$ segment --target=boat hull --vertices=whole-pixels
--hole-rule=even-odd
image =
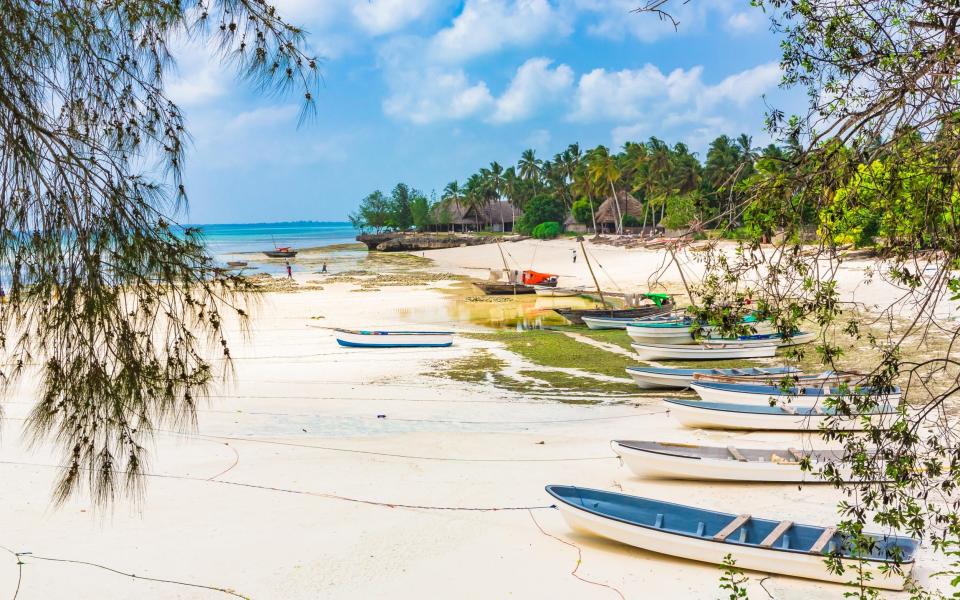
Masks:
[[[586,325],[589,329],[596,330],[613,330],[618,329],[623,330],[627,328],[627,324],[636,320],[633,318],[619,318],[583,316],[582,323]]]
[[[450,347],[453,342],[453,334],[446,332],[363,332],[341,331],[337,330],[336,337],[338,344],[344,347],[359,348],[412,348],[435,347]]]
[[[536,285],[534,288],[536,295],[544,297],[575,297],[580,295],[583,291],[577,289],[552,287],[548,286]]]
[[[727,344],[719,346],[697,344],[685,345],[648,344],[636,344],[632,345],[641,360],[714,360],[748,358],[767,358],[775,356],[778,346],[774,344],[760,345],[743,345]]]
[[[698,394],[701,400],[709,402],[720,402],[736,404],[747,404],[761,406],[768,406],[772,403],[780,405],[788,405],[800,407],[809,407],[821,405],[831,395],[814,395],[759,393],[746,393],[725,389],[721,389],[693,381],[689,387]],[[901,394],[884,394],[876,397],[879,403],[885,403],[895,405],[900,402]],[[849,397],[836,395],[834,397]]]
[[[651,478],[695,480],[779,482],[806,483],[823,483],[822,479],[812,472],[802,470],[796,461],[775,462],[769,461],[761,462],[755,461],[743,462],[735,459],[699,458],[680,456],[659,452],[634,448],[613,442],[612,447],[631,471],[638,476]]]
[[[754,372],[759,377],[774,378],[779,379],[798,370],[790,367],[777,367],[765,369],[750,369],[746,370],[724,369],[668,369],[640,367],[626,368],[627,373],[631,376],[639,387],[646,389],[662,389],[666,388],[679,389],[688,388],[694,380],[697,374],[711,374],[716,375]]]
[[[584,325],[583,316],[600,317],[640,318],[643,317],[668,314],[673,311],[674,307],[672,303],[666,302],[662,306],[652,305],[626,309],[554,309],[554,311],[569,321],[571,324],[580,325]]]
[[[690,428],[744,430],[792,431],[818,431],[831,416],[826,414],[746,413],[737,411],[717,410],[712,408],[667,402],[671,415],[683,425]],[[855,419],[848,419],[834,423],[843,430],[852,431],[862,430],[864,426],[863,420],[868,418],[870,423],[878,427],[882,426],[887,413],[879,413],[867,416],[862,415]]]
[[[645,327],[641,325],[631,325],[626,327],[627,332],[630,337],[635,343],[656,345],[658,344],[681,345],[689,345],[693,344],[697,341],[692,337],[689,326],[664,328],[655,328]]]
[[[293,258],[297,255],[298,251],[287,251],[283,252],[279,251],[264,251],[263,254],[270,258]]]
[[[840,575],[830,572],[827,568],[824,556],[765,549],[745,545],[717,542],[709,538],[678,535],[651,528],[641,527],[599,515],[560,501],[558,507],[567,524],[575,530],[611,539],[627,545],[662,554],[712,564],[722,564],[729,553],[735,561],[738,568],[765,573],[774,573],[796,577],[838,583],[848,583],[854,576],[859,565],[855,562],[844,559],[845,573]],[[905,584],[905,576],[911,571],[912,563],[902,564],[903,575],[888,575],[881,572],[878,565],[866,561],[863,565],[864,571],[871,574],[870,586],[891,590],[902,590]]]

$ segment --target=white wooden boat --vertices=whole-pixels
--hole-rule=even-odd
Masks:
[[[704,337],[701,342],[714,345],[734,344],[737,345],[756,345],[760,346],[772,343],[777,343],[780,347],[787,346],[799,345],[813,342],[816,338],[816,334],[809,332],[799,332],[787,338],[778,333],[757,334],[732,338]]]
[[[435,347],[447,347],[452,345],[454,332],[444,331],[383,331],[335,329],[335,335],[338,343],[342,346],[348,347],[371,348]]]
[[[680,345],[697,343],[692,332],[693,321],[689,318],[680,318],[674,320],[662,322],[640,322],[628,325],[626,329],[632,340],[641,344],[671,344]],[[752,326],[759,333],[748,336],[742,336],[736,339],[748,342],[773,335],[769,321],[758,322],[751,314],[743,319],[743,324]],[[718,327],[704,324],[700,329],[699,336],[713,341],[712,335],[717,331]],[[719,341],[734,341],[727,338],[715,338]]]
[[[913,566],[919,542],[912,538],[894,535],[870,534],[875,540],[872,552],[858,560],[853,558],[850,548],[836,528],[798,524],[788,520],[781,521],[756,518],[746,514],[736,515],[624,494],[574,486],[548,485],[545,490],[555,499],[563,517],[572,529],[597,535],[652,552],[713,564],[721,564],[729,553],[741,569],[847,584],[860,565],[869,576],[865,585],[893,590],[902,589]],[[844,563],[845,573],[832,573],[825,560],[826,555],[834,556]],[[900,561],[900,573],[886,572],[895,559]]]
[[[566,288],[536,285],[533,287],[537,296],[550,297],[573,297],[581,295],[584,291],[584,288],[580,287],[576,288]]]
[[[689,387],[705,401],[738,404],[771,405],[771,403],[798,406],[811,406],[822,405],[827,398],[839,398],[850,399],[860,396],[871,396],[881,404],[898,405],[901,399],[901,392],[899,388],[894,388],[888,391],[877,391],[870,388],[853,386],[846,388],[827,385],[814,387],[805,385],[784,388],[774,383],[768,384],[734,383],[703,381],[694,380]]]
[[[651,344],[636,344],[631,344],[641,360],[711,360],[734,359],[767,358],[775,356],[779,344],[769,344],[763,345],[730,343],[720,344],[710,344],[706,343],[685,345]]]
[[[707,446],[649,441],[632,441],[616,440],[611,445],[627,467],[637,475],[644,477],[698,480],[789,482],[821,483],[825,481],[816,475],[822,463],[837,461],[842,458],[842,452],[826,450],[801,450],[793,447],[756,449],[747,448]],[[800,468],[800,460],[809,457],[813,471],[805,471]],[[849,480],[851,470],[840,471],[845,480]]]
[[[685,426],[692,428],[744,430],[818,431],[827,420],[833,418],[833,410],[817,407],[807,407],[750,405],[675,399],[664,399],[671,415]],[[834,425],[849,431],[862,430],[866,421],[879,428],[891,423],[897,414],[892,407],[884,407],[875,412],[834,421]]]
[[[632,377],[639,387],[646,389],[667,388],[678,388],[683,389],[689,387],[692,381],[701,375],[708,376],[718,376],[772,378],[781,378],[789,374],[796,373],[799,371],[792,367],[753,368],[731,369],[683,369],[659,367],[637,367],[626,367],[627,373]]]

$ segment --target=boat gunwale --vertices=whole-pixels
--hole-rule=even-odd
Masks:
[[[887,564],[895,564],[896,560],[890,559],[867,557],[860,558],[841,555],[822,554],[804,550],[771,546],[766,548],[758,544],[744,543],[730,537],[724,540],[716,540],[711,537],[699,536],[695,534],[640,523],[597,511],[583,505],[574,504],[553,491],[551,488],[570,488],[576,490],[584,490],[627,498],[637,498],[668,506],[694,510],[713,515],[718,515],[735,519],[737,515],[688,505],[592,488],[582,488],[571,485],[549,484],[544,488],[551,496],[570,507],[599,517],[642,528],[649,531],[659,532],[719,544],[737,546],[765,551],[776,551],[811,557],[821,557],[825,560],[831,558]],[[873,534],[869,532],[865,534],[883,539],[906,540],[915,543],[909,560],[902,560],[897,564],[915,564],[916,553],[919,548],[919,541],[908,536]],[[830,527],[798,523],[793,526],[811,527],[822,531]],[[750,516],[752,521],[763,521],[776,524],[774,520]]]
[[[662,398],[665,403],[687,407],[722,412],[769,416],[786,416],[795,418],[800,417],[804,418],[817,417],[831,417],[838,416],[834,413],[827,413],[821,408],[819,413],[812,412],[814,407],[805,407],[799,406],[793,407],[797,412],[793,413],[786,411],[780,406],[742,404],[699,400],[688,400],[680,398]],[[851,417],[871,417],[898,414],[889,406],[884,404],[883,408],[891,409],[886,411],[879,410],[869,413],[860,413],[847,415]],[[781,412],[764,412],[764,409],[776,409]],[[731,408],[725,408],[715,405],[723,405]],[[799,412],[800,410],[809,412]]]

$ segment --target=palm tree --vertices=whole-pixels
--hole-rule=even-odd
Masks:
[[[505,231],[505,224],[499,202],[501,201],[504,185],[503,175],[504,171],[502,166],[495,161],[490,164],[489,175],[489,183],[492,188],[493,194],[497,203],[497,211],[500,217],[501,223],[501,231]]]
[[[588,157],[588,169],[590,178],[596,185],[605,182],[608,184],[611,191],[616,209],[617,218],[616,233],[622,233],[622,225],[623,217],[619,204],[619,200],[614,183],[620,179],[621,173],[614,159],[610,154],[608,149],[601,145],[594,149]]]
[[[470,176],[464,186],[464,201],[466,206],[474,211],[476,227],[477,231],[480,231],[480,214],[486,201],[484,194],[485,183],[482,175],[479,173]]]
[[[458,211],[460,210],[461,202],[463,199],[463,191],[457,181],[453,180],[445,186],[441,200],[444,202],[456,204]]]
[[[514,223],[516,223],[516,208],[522,208],[518,206],[519,199],[517,198],[516,191],[519,180],[515,167],[511,166],[504,171],[502,178],[503,183],[502,186],[501,194],[511,206],[513,211]]]
[[[522,152],[521,158],[518,164],[519,177],[523,180],[533,181],[535,190],[538,190],[541,176],[542,166],[542,161],[535,156],[535,151],[531,149],[527,149]]]

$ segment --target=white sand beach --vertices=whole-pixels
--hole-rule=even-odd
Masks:
[[[731,512],[824,525],[834,524],[840,492],[825,486],[710,484],[639,479],[621,465],[608,446],[612,439],[648,439],[752,447],[767,443],[817,445],[790,434],[709,432],[682,428],[666,413],[656,394],[590,404],[565,403],[547,394],[534,396],[484,383],[465,383],[442,376],[436,362],[466,357],[480,347],[505,356],[496,342],[462,337],[451,348],[363,350],[338,347],[328,327],[410,328],[426,324],[463,331],[481,329],[481,325],[450,321],[448,281],[362,292],[350,282],[322,283],[323,276],[296,270],[299,283],[320,279],[321,290],[266,293],[247,340],[233,335],[234,376],[216,389],[200,411],[195,434],[159,433],[140,511],[123,502],[104,515],[82,499],[51,507],[51,491],[59,459],[45,444],[31,449],[21,431],[32,402],[29,382],[6,400],[0,458],[0,554],[0,597],[36,600],[56,598],[151,599],[233,597],[258,599],[377,598],[522,598],[526,599],[717,598],[720,568],[657,555],[571,531],[542,488],[555,482],[614,490]],[[590,245],[590,252],[602,266],[597,275],[607,289],[645,290],[656,268],[663,266],[660,282],[673,293],[683,289],[676,269],[667,267],[666,253]],[[504,244],[511,257],[523,266],[561,274],[562,286],[591,283],[582,256],[572,263],[573,240]],[[748,572],[751,598],[840,599],[844,586]],[[434,263],[429,270],[481,276],[501,262],[496,244],[424,252]],[[855,263],[843,269],[842,291],[850,299],[877,302],[896,291],[864,289]],[[941,565],[925,545],[914,572],[925,585]]]

